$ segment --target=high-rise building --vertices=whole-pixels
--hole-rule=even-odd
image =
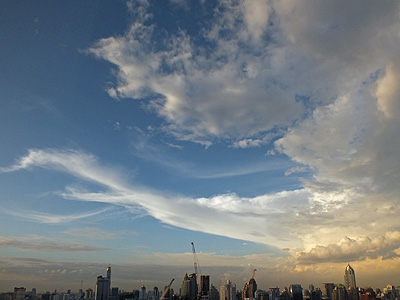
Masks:
[[[139,296],[139,300],[146,300],[147,296],[146,291],[146,287],[143,285],[141,288]]]
[[[13,299],[16,300],[23,300],[25,298],[26,288],[24,287],[15,287],[14,290],[14,295]]]
[[[109,292],[109,280],[107,277],[99,276],[97,278],[95,293],[95,300],[108,300]]]
[[[197,274],[193,273],[188,276],[187,273],[186,274],[182,281],[181,290],[181,298],[184,300],[188,299],[191,300],[195,300],[197,299],[198,291],[197,280],[196,275]]]
[[[190,295],[189,299],[191,300],[195,300],[197,299],[198,291],[197,278],[196,273],[193,273],[189,275],[190,285]]]
[[[356,284],[355,273],[353,268],[348,264],[346,267],[344,275],[344,284],[347,290],[352,288],[355,289],[357,288]]]
[[[254,299],[255,293],[257,289],[257,284],[254,278],[251,278],[245,285],[243,289],[243,299],[247,298],[251,300],[252,299]]]
[[[298,284],[291,284],[289,288],[289,290],[291,297],[292,300],[303,300],[303,288]]]
[[[274,287],[269,289],[270,291],[270,300],[279,300],[280,296],[280,291],[279,287]]]
[[[332,294],[335,287],[335,284],[333,283],[324,283],[323,294],[323,295],[327,297],[331,300],[332,300]]]
[[[85,299],[90,299],[94,298],[93,290],[90,288],[88,288],[85,292]]]
[[[190,280],[188,274],[186,273],[182,281],[180,292],[180,295],[182,300],[186,300],[190,298]]]
[[[347,295],[345,286],[338,284],[334,289],[332,295],[333,300],[345,300],[347,299]]]
[[[107,269],[107,277],[99,276],[97,278],[96,285],[95,294],[94,296],[95,300],[109,300],[109,299],[111,295],[111,268],[110,265]]]
[[[208,295],[210,287],[210,279],[209,275],[201,275],[200,278],[200,294],[203,296]]]
[[[220,300],[220,296],[218,290],[215,286],[211,284],[210,287],[209,296],[209,300]]]
[[[111,293],[109,299],[110,300],[118,300],[119,298],[119,288],[117,287],[112,287],[111,289]]]
[[[232,282],[229,280],[228,279],[225,283],[221,284],[220,289],[220,300],[236,300],[236,285]]]
[[[310,300],[322,300],[322,291],[318,288],[315,289],[311,291],[310,292]]]

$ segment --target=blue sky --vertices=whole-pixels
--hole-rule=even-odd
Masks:
[[[2,265],[0,275],[5,290],[21,285],[41,289],[78,289],[81,281],[93,289],[95,276],[104,273],[108,263],[113,266],[113,282],[128,291],[143,284],[160,286],[193,270],[190,242],[195,241],[202,272],[210,274],[215,285],[227,277],[241,287],[256,268],[260,288],[297,282],[307,285],[331,281],[341,283],[345,266],[350,262],[358,274],[360,285],[386,284],[400,280],[397,270],[400,264],[399,189],[400,76],[399,43],[399,2],[347,1],[328,2],[256,1],[142,1],[3,1],[0,5],[0,105],[0,188],[0,252]],[[372,274],[369,269],[378,265],[381,271]]]

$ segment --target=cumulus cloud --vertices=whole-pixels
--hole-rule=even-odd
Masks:
[[[301,104],[295,100],[294,96],[286,97],[283,88],[271,81],[275,74],[269,74],[266,68],[270,64],[268,46],[264,39],[271,9],[265,1],[245,1],[241,4],[234,2],[220,2],[214,11],[212,26],[203,31],[201,38],[207,40],[211,50],[198,43],[183,30],[169,35],[163,45],[158,45],[154,38],[154,25],[150,23],[148,18],[138,16],[124,36],[103,38],[88,50],[93,54],[115,64],[118,69],[118,85],[110,89],[110,94],[125,98],[141,99],[145,97],[153,99],[149,105],[168,123],[164,129],[178,138],[209,145],[215,137],[230,137],[237,138],[260,134],[279,125],[287,125],[300,116],[303,109]],[[251,47],[245,45],[251,42]]]
[[[193,36],[183,28],[168,33],[160,44],[153,34],[156,26],[151,17],[148,4],[140,6],[134,22],[124,35],[101,39],[87,51],[114,64],[117,69],[117,81],[111,91],[122,98],[149,99],[148,106],[167,122],[163,129],[177,138],[210,146],[215,139],[225,139],[237,148],[260,147],[276,139],[274,148],[315,173],[313,180],[304,180],[304,188],[311,194],[312,208],[324,206],[325,210],[340,206],[369,194],[390,193],[392,198],[399,190],[399,126],[399,84],[398,33],[400,29],[398,2],[387,2],[382,6],[375,3],[336,1],[332,3],[280,1],[219,1],[212,10],[208,10],[197,36]]]
[[[400,246],[400,231],[394,231],[392,232],[388,232],[383,236],[379,236],[372,239],[366,236],[361,236],[354,239],[347,237],[341,239],[338,243],[325,246],[318,245],[309,251],[303,251],[297,254],[297,258],[300,263],[304,264],[326,262],[344,262],[363,260],[367,258],[371,259],[375,259],[379,257],[388,258],[396,257],[399,255],[395,252]]]
[[[221,194],[206,198],[164,194],[132,184],[121,175],[122,171],[102,165],[94,155],[74,150],[32,150],[14,165],[0,171],[9,172],[36,166],[63,171],[106,188],[105,192],[89,193],[70,186],[61,194],[64,198],[109,203],[143,211],[169,225],[283,247],[299,246],[308,248],[301,256],[302,261],[319,260],[323,251],[335,251],[332,241],[348,236],[371,236],[367,239],[343,240],[341,245],[353,249],[362,244],[365,250],[351,250],[351,255],[338,253],[338,257],[360,258],[375,245],[374,241],[388,232],[398,230],[400,166],[400,138],[399,97],[400,63],[398,57],[399,3],[392,1],[381,3],[370,1],[298,2],[299,1],[220,1],[206,18],[198,36],[193,36],[183,28],[165,34],[160,41],[163,30],[155,32],[157,25],[153,22],[148,1],[128,2],[134,21],[124,35],[102,38],[87,51],[115,65],[116,82],[108,89],[111,97],[142,100],[146,107],[164,120],[162,129],[177,138],[209,146],[217,139],[223,139],[238,148],[260,147],[274,141],[274,148],[268,154],[280,152],[303,167],[288,170],[287,174],[307,168],[314,176],[302,180],[303,188],[250,198],[233,194]],[[195,217],[187,212],[197,210]]]

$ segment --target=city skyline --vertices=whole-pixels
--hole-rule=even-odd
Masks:
[[[400,163],[400,57],[399,53],[400,1],[351,1],[206,0],[56,1],[29,2],[4,0],[0,4],[0,99],[0,280],[5,290],[20,285],[36,287],[50,281],[60,288],[67,282],[92,281],[107,264],[117,271],[115,280],[125,286],[142,280],[159,286],[190,271],[193,261],[191,242],[195,242],[199,265],[214,281],[229,278],[236,282],[247,279],[257,269],[258,284],[313,283],[317,286],[326,281],[343,282],[343,265],[349,264],[357,271],[357,284],[382,286],[400,283]]]

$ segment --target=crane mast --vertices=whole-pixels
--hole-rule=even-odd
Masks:
[[[201,274],[200,266],[198,262],[197,256],[196,254],[195,247],[193,242],[191,242],[193,255],[194,261],[194,268],[196,276],[196,280],[197,280],[198,274],[198,268],[200,271]]]
[[[164,300],[164,299],[166,295],[169,291],[172,284],[174,280],[175,279],[172,279],[168,286],[165,288],[163,293],[161,297],[160,296],[160,300]]]

